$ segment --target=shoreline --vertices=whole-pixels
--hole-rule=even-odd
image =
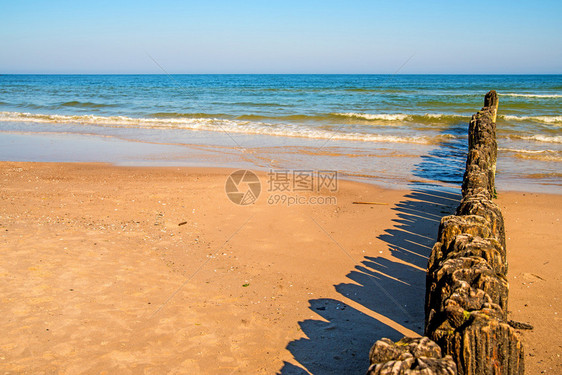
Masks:
[[[298,146],[283,145],[284,139],[273,139],[280,144],[260,146],[256,142],[243,147],[221,145],[217,140],[205,145],[207,140],[203,134],[198,134],[197,143],[170,143],[96,134],[48,132],[44,133],[2,131],[0,139],[0,160],[23,162],[107,163],[124,166],[238,168],[266,171],[271,168],[280,169],[309,169],[318,170],[337,169],[350,180],[374,184],[384,188],[408,189],[417,184],[428,184],[446,191],[455,191],[462,182],[448,181],[452,175],[460,173],[452,166],[457,160],[464,166],[463,157],[448,155],[452,146],[446,143],[422,150],[410,145],[377,143],[369,153],[359,152],[352,147],[335,144],[320,150],[311,143]],[[499,157],[496,183],[498,190],[555,194],[562,193],[559,173],[519,173],[505,165],[505,158]],[[442,175],[435,170],[444,167]],[[439,159],[445,157],[446,163],[440,163]],[[400,147],[412,148],[408,152]]]
[[[426,189],[397,190],[341,179],[335,205],[271,205],[261,198],[252,206],[236,206],[228,200],[223,187],[231,168],[185,167],[136,167],[91,163],[0,162],[1,247],[3,256],[2,314],[11,318],[1,324],[6,335],[0,343],[3,360],[0,368],[6,371],[64,371],[68,373],[118,370],[122,373],[144,371],[263,373],[291,373],[304,368],[313,373],[337,373],[348,368],[366,369],[369,346],[380,337],[396,338],[422,333],[426,257],[437,234],[439,218],[453,211],[457,203],[455,193]],[[558,321],[559,261],[556,254],[561,242],[557,231],[562,195],[500,191],[497,201],[505,215],[510,289],[510,319],[535,325],[534,331],[523,331],[528,373],[560,369],[560,338],[551,328]],[[383,205],[354,205],[353,201],[379,202]],[[391,291],[395,304],[385,291]]]

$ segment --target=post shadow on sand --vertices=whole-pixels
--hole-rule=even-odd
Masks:
[[[427,260],[436,236],[441,217],[453,213],[460,199],[460,189],[446,188],[439,184],[419,181],[411,184],[411,192],[393,208],[397,214],[393,228],[387,229],[378,238],[386,242],[393,256],[401,261],[393,261],[381,257],[367,256],[346,276],[353,282],[335,285],[336,290],[344,296],[410,330],[423,335],[425,286]],[[309,300],[311,310],[321,316],[326,321],[310,319],[298,323],[307,337],[290,342],[287,347],[298,363],[285,362],[279,374],[364,374],[369,365],[368,358],[369,349],[376,340],[386,337],[392,340],[399,340],[403,334],[386,324],[347,305],[342,301],[327,298]],[[423,157],[413,172],[415,176],[427,181],[461,184],[465,166],[467,123],[459,123],[442,132],[453,136]]]

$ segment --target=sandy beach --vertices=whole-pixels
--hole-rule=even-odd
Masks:
[[[268,203],[265,185],[255,205],[243,206],[232,204],[225,193],[225,182],[232,169],[114,167],[106,164],[0,162],[0,246],[1,304],[0,370],[7,374],[229,374],[307,374],[363,373],[368,366],[368,348],[382,336],[396,340],[405,335],[416,336],[422,333],[426,259],[435,238],[440,217],[453,212],[459,197],[454,194],[415,188],[406,192],[340,180],[337,192],[323,192],[331,204],[296,204],[291,206]],[[562,372],[560,323],[560,215],[561,195],[500,192],[498,200],[506,219],[510,291],[510,319],[534,325],[533,331],[523,331],[528,374]],[[258,174],[264,186],[267,174]],[[357,201],[377,204],[352,204]]]

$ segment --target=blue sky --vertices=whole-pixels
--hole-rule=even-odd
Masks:
[[[148,53],[169,73],[396,73],[498,73],[562,73],[562,2],[558,1],[363,1],[299,0],[222,1],[216,0],[194,1],[105,1],[10,1],[0,0],[0,73],[162,73],[161,69],[149,58]]]

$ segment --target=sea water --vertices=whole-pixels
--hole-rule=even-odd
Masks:
[[[466,156],[467,130],[471,115],[482,107],[484,95],[491,89],[497,90],[500,102],[497,122],[498,156],[497,184],[500,189],[562,193],[562,75],[0,75],[0,159],[18,161],[107,161],[119,164],[157,165],[200,165],[262,169],[315,169],[338,170],[343,176],[402,187],[417,183],[456,187],[461,181]]]

